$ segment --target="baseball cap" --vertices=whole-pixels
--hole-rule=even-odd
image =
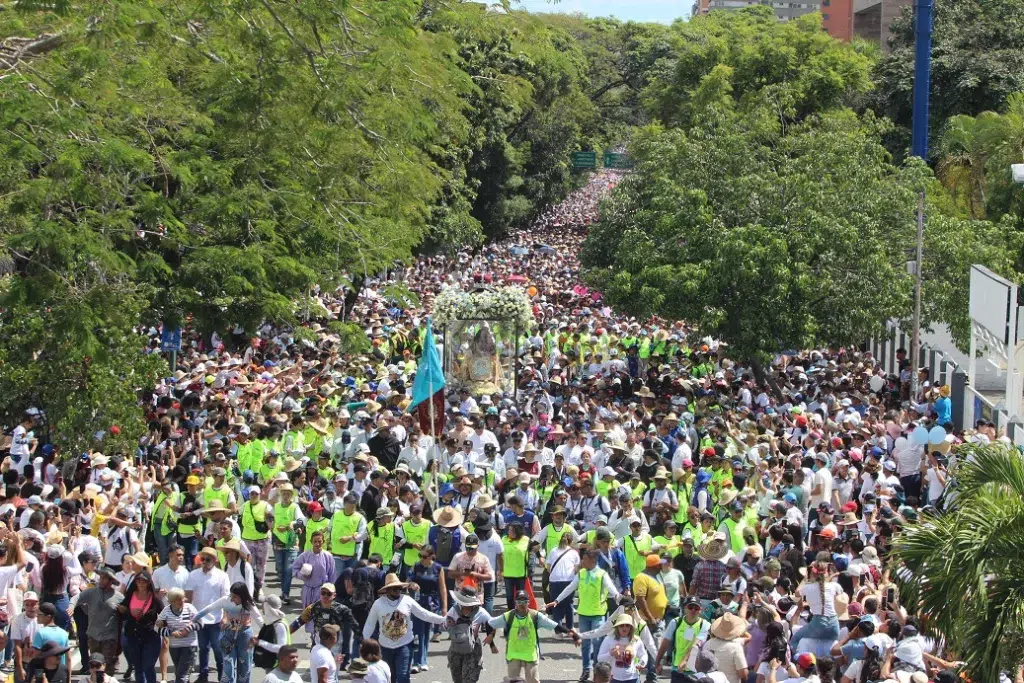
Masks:
[[[479,547],[479,537],[475,534],[471,534],[466,537],[465,544],[466,548],[473,547]]]
[[[803,669],[810,669],[816,667],[816,657],[811,653],[804,652],[798,655],[795,660],[798,666]]]

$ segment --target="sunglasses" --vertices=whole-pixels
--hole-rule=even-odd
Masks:
[[[686,609],[691,610],[700,610],[700,606],[698,605],[688,605],[687,604]]]
[[[320,595],[326,595],[328,596],[333,595],[335,594],[328,590],[322,590],[320,593]]]
[[[92,669],[99,669],[103,668],[104,665],[97,662],[90,662],[89,664],[89,668]]]

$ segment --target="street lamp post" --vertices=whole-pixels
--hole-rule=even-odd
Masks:
[[[930,60],[933,0],[915,0],[915,63],[913,93],[912,155],[927,161],[928,151],[929,96],[930,86]],[[923,187],[918,195],[914,299],[913,326],[911,348],[910,399],[916,400],[918,385],[918,375],[917,368],[920,361],[920,328],[923,268],[923,256],[925,195]]]

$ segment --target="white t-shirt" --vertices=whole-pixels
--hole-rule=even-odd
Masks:
[[[841,586],[836,582],[832,582],[826,583],[824,587],[826,600],[824,606],[822,604],[821,592],[819,584],[815,582],[804,583],[798,590],[798,594],[806,598],[811,615],[816,616],[836,616],[834,601],[836,595],[842,592]]]
[[[31,643],[33,637],[38,627],[37,619],[35,617],[29,618],[24,612],[17,615],[11,623],[10,638],[15,642],[27,640]]]
[[[121,566],[124,553],[130,554],[134,552],[134,545],[138,540],[138,534],[129,527],[120,527],[104,524],[101,528],[101,532],[108,540],[103,562],[109,566]]]
[[[821,494],[812,494],[810,501],[811,507],[815,507],[822,502],[830,502],[832,495],[833,475],[829,469],[822,467],[814,473],[812,485],[812,489],[821,487]]]
[[[367,673],[364,679],[367,683],[391,683],[392,677],[391,671],[389,665],[383,661],[378,661],[369,664]]]
[[[492,568],[498,567],[497,557],[503,554],[503,545],[497,533],[493,531],[488,539],[479,540],[478,552],[487,558]]]
[[[319,683],[318,669],[323,668],[327,668],[327,683],[336,683],[337,679],[337,662],[333,653],[327,648],[322,645],[318,644],[312,650],[310,657],[310,683]]]
[[[283,674],[280,670],[276,669],[266,675],[265,683],[304,683],[299,674],[294,671],[287,675]]]
[[[172,570],[169,565],[162,565],[153,572],[153,580],[154,588],[158,591],[166,591],[176,587],[184,589],[187,580],[189,576],[189,571],[181,564],[176,570]]]

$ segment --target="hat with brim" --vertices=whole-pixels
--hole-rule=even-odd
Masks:
[[[134,564],[138,566],[150,569],[152,565],[152,561],[149,555],[142,551],[132,554],[131,558]]]
[[[33,657],[33,661],[42,661],[49,657],[54,657],[62,655],[70,651],[71,647],[67,646],[62,647],[54,641],[47,641],[36,651],[36,655]]]
[[[464,587],[457,591],[449,591],[452,598],[460,607],[472,607],[481,606],[482,604],[479,596],[473,588]]]
[[[722,535],[720,532],[704,542],[700,547],[698,553],[701,558],[708,561],[720,561],[728,555],[729,551],[729,547],[723,533]]]
[[[654,480],[668,480],[669,476],[666,469],[663,467],[659,467],[653,477]]]
[[[728,505],[734,501],[738,495],[735,489],[728,488],[723,490],[720,497],[719,504],[722,507]]]
[[[229,510],[220,500],[212,500],[209,505],[199,510],[199,514],[208,515],[217,512],[228,512]]]
[[[218,548],[222,551],[232,551],[237,552],[244,555],[245,554],[242,548],[241,543],[238,539],[231,538]]]
[[[624,625],[628,625],[634,628],[635,623],[632,617],[627,614],[623,613],[614,619],[613,626],[617,628],[619,626]]]
[[[730,641],[741,637],[746,631],[746,621],[738,616],[729,613],[727,613],[713,622],[710,629],[711,635],[722,640]]]
[[[433,519],[435,523],[443,527],[456,527],[462,524],[464,517],[460,508],[447,506],[434,511],[433,515]]]
[[[112,584],[116,586],[121,584],[117,578],[115,573],[110,569],[104,566],[96,568],[96,572],[98,575],[105,576],[111,580]]]
[[[483,509],[488,509],[496,506],[497,502],[490,495],[486,494],[481,494],[478,498],[476,502],[476,507]]]
[[[408,584],[401,581],[397,575],[393,573],[390,573],[386,575],[384,584],[382,588],[378,590],[378,594],[382,594],[389,589],[394,588],[402,589],[408,586]]]
[[[295,471],[301,467],[301,463],[298,459],[290,458],[286,458],[283,467],[283,471],[289,473]]]
[[[351,661],[348,668],[348,672],[352,677],[357,676],[367,676],[369,669],[369,665],[365,660],[357,658]]]

